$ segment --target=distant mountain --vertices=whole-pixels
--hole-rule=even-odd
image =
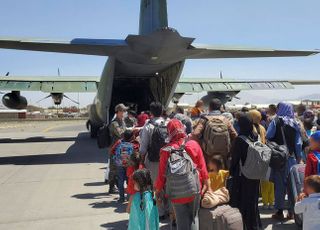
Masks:
[[[320,94],[315,93],[317,94],[313,94],[302,96],[300,96],[297,100],[313,99],[315,99],[320,100]]]

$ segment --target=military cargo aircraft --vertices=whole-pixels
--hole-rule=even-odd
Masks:
[[[141,0],[139,31],[139,35],[129,35],[124,39],[99,39],[77,38],[67,41],[23,39],[14,39],[0,38],[0,48],[78,54],[108,56],[107,60],[99,80],[91,77],[58,77],[54,78],[40,77],[0,77],[0,90],[13,91],[4,96],[8,107],[15,108],[20,108],[26,103],[26,99],[20,95],[20,91],[27,91],[31,90],[52,93],[81,92],[98,92],[90,109],[90,125],[92,137],[96,134],[99,127],[112,116],[114,106],[120,102],[125,103],[135,104],[139,111],[146,110],[151,101],[159,101],[166,107],[173,97],[180,97],[184,94],[205,91],[209,94],[204,98],[206,101],[213,97],[219,97],[224,101],[229,100],[241,90],[254,89],[282,89],[291,88],[295,84],[304,84],[313,82],[277,81],[260,80],[256,81],[248,81],[216,79],[200,79],[196,78],[186,79],[180,79],[184,64],[186,59],[237,58],[307,56],[316,54],[320,51],[277,50],[264,48],[229,47],[206,45],[201,45],[194,43],[194,38],[181,36],[176,29],[168,27],[167,4],[166,0]]]

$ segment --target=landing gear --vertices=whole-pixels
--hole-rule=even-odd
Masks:
[[[86,124],[87,129],[90,131],[90,137],[92,138],[96,138],[97,136],[98,131],[99,127],[92,125],[92,124],[89,119]]]

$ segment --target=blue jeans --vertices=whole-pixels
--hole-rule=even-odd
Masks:
[[[126,168],[121,166],[117,166],[118,185],[119,195],[120,195],[120,199],[124,199],[125,198],[124,189],[124,182],[127,181],[126,170]]]
[[[287,185],[288,177],[291,167],[296,164],[296,160],[295,157],[290,156],[287,162],[286,167],[280,170],[272,170],[271,179],[274,183],[275,189],[275,208],[279,210],[283,210],[285,207],[284,202],[285,204],[285,196],[287,193]],[[289,203],[289,211],[292,211],[293,205]],[[289,201],[291,200],[290,198]]]

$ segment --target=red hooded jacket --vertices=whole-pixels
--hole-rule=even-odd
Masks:
[[[195,140],[186,141],[185,148],[186,151],[192,159],[199,173],[199,180],[201,186],[203,181],[208,179],[208,174],[205,161],[202,150],[199,144]],[[164,147],[172,146],[174,148],[179,148],[183,143],[186,137],[187,137],[185,133],[183,124],[177,119],[172,119],[168,124],[167,128],[168,130],[169,138],[171,139],[169,144]],[[156,190],[161,191],[164,187],[166,182],[166,178],[165,178],[167,163],[170,153],[162,149],[160,151],[160,158],[158,176],[156,180],[155,185]],[[184,204],[193,201],[194,197],[185,197],[187,198],[173,199],[170,201],[173,203],[177,203]]]

